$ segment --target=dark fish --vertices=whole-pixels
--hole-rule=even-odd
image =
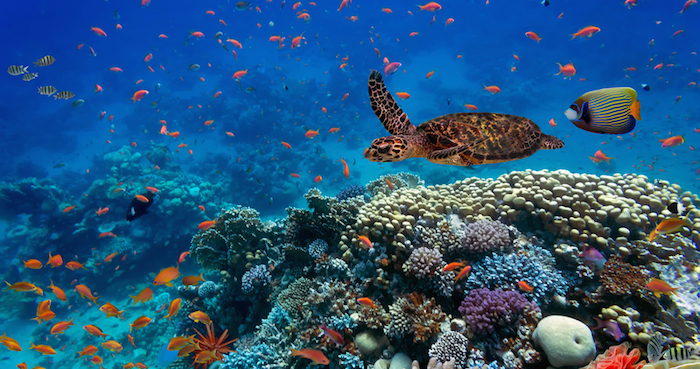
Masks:
[[[683,215],[686,209],[683,205],[675,201],[673,201],[668,205],[667,209],[671,212],[677,215]]]
[[[120,19],[120,15],[119,15],[118,11],[113,11],[113,17],[116,19]]]
[[[449,107],[450,103],[450,99],[447,99],[447,104]]]
[[[221,171],[217,170],[215,170],[216,173],[220,175],[223,175]]]
[[[85,101],[82,99],[80,99],[75,101],[71,104],[73,108],[79,107],[79,106],[83,105]]]
[[[58,163],[54,165],[53,164],[53,168],[61,168],[66,166],[66,163],[65,163],[62,162]]]
[[[288,87],[285,83],[284,87],[286,91],[287,90],[288,92]]]
[[[263,184],[262,183],[258,178],[254,177],[253,177],[259,184]]]
[[[246,2],[244,1],[240,1],[236,3],[236,9],[241,10],[247,8],[250,3],[250,1]]]
[[[642,84],[641,87],[642,85],[642,89],[646,91],[650,91],[651,88],[650,87],[648,84]]]
[[[253,92],[257,90],[253,87],[248,87],[244,89],[246,90],[244,91],[251,93],[249,92]]]
[[[550,1],[548,0],[543,0],[542,2],[542,6],[543,5],[546,7],[550,5]]]
[[[141,194],[146,197],[149,201],[145,203],[135,198],[133,198],[129,206],[126,216],[126,220],[130,222],[148,213],[148,209],[152,204],[155,195],[149,191],[148,192]]]
[[[246,170],[246,173],[248,173],[252,171],[252,167],[248,167]]]
[[[624,134],[634,129],[637,120],[641,120],[640,111],[640,104],[635,90],[628,87],[619,87],[617,88],[607,88],[588,92],[577,99],[564,113],[568,119],[578,127],[589,132],[615,134]]]

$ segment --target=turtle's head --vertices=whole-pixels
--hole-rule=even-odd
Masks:
[[[370,147],[365,150],[364,155],[366,159],[376,162],[392,162],[401,161],[406,159],[412,157],[412,146],[408,140],[403,136],[389,136],[378,138],[372,141]]]

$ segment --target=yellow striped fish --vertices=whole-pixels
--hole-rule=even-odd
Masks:
[[[34,62],[35,66],[47,66],[52,64],[55,62],[55,58],[53,56],[49,55],[48,55],[41,58]]]
[[[40,95],[43,95],[50,96],[58,91],[57,90],[54,86],[44,86],[42,87],[38,87],[38,88]]]
[[[635,90],[628,87],[619,87],[601,89],[588,92],[577,99],[564,113],[568,119],[578,127],[589,132],[615,134],[624,134],[634,129],[637,120],[641,120],[640,111],[640,104]]]
[[[29,67],[21,66],[17,66],[13,65],[8,68],[8,73],[13,76],[21,75],[22,74],[27,73],[27,68]]]
[[[69,91],[60,91],[62,92],[58,92],[55,96],[54,94],[54,99],[69,99],[75,96],[75,94]]]
[[[30,81],[38,77],[38,73],[27,73],[22,76],[22,79],[25,81]]]

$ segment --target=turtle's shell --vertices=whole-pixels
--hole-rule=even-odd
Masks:
[[[417,127],[417,131],[424,134],[428,143],[433,146],[431,151],[443,150],[458,146],[478,143],[460,155],[473,164],[499,163],[528,157],[541,148],[543,138],[547,137],[535,123],[526,118],[512,115],[493,113],[457,113],[442,116],[432,119],[421,124]]]

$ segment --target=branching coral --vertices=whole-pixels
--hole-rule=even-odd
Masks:
[[[336,196],[337,200],[343,201],[353,197],[363,196],[368,192],[365,186],[358,185],[354,184],[347,187],[341,190]]]
[[[650,278],[647,270],[641,266],[634,266],[624,262],[620,256],[614,255],[605,262],[603,270],[600,277],[601,282],[607,292],[616,295],[628,295],[635,294],[641,296],[646,290],[645,286],[649,282]]]
[[[241,289],[246,293],[250,293],[256,290],[261,291],[262,287],[267,286],[271,281],[272,277],[269,272],[267,265],[257,265],[244,273],[241,279]]]
[[[482,289],[476,289],[469,292],[461,304],[459,310],[473,333],[480,334],[488,334],[494,332],[497,327],[502,328],[509,326],[518,321],[525,309],[536,309],[521,293],[514,291],[509,291]]]
[[[463,335],[459,333],[451,331],[448,331],[441,336],[438,341],[433,344],[427,353],[432,358],[436,359],[440,363],[445,363],[454,359],[457,368],[466,368],[467,361],[469,352],[468,347],[469,340]]]
[[[433,298],[428,300],[421,294],[414,292],[405,296],[397,298],[394,303],[389,306],[389,312],[391,316],[390,324],[384,328],[385,335],[392,337],[403,338],[413,334],[413,342],[424,342],[435,336],[440,330],[440,325],[446,318],[446,314],[442,312],[440,305],[437,304]]]

